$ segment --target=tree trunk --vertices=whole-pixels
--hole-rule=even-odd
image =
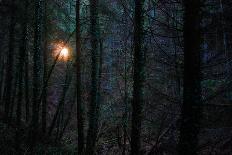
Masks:
[[[5,60],[4,56],[5,57],[1,52],[2,56],[1,59],[0,74],[1,75],[0,80],[0,103],[1,105],[2,97],[2,93],[4,86],[3,82],[4,80],[4,70],[5,66],[5,62],[4,58]]]
[[[184,84],[183,101],[181,117],[180,137],[179,142],[179,155],[196,155],[197,153],[198,140],[197,135],[198,137],[200,127],[201,109],[202,100],[201,99],[201,74],[200,65],[201,61],[200,54],[200,45],[201,41],[200,26],[200,9],[201,5],[200,0],[185,0],[184,3],[185,10],[184,17]]]
[[[76,89],[77,89],[76,93],[77,111],[77,120],[78,138],[78,154],[82,155],[83,154],[84,146],[84,124],[83,112],[81,96],[81,42],[80,25],[80,0],[77,0],[76,3]]]
[[[97,9],[98,5],[98,0],[91,0],[90,3],[90,16],[91,24],[90,28],[91,38],[91,48],[92,61],[91,88],[91,102],[89,108],[89,126],[87,136],[86,150],[85,153],[87,155],[93,155],[95,151],[95,147],[97,136],[98,127],[99,107],[98,89],[99,79],[99,57],[98,36],[98,21],[97,23],[98,17],[98,13]]]
[[[43,67],[44,71],[43,76],[43,85],[45,85],[47,77],[47,67],[48,59],[47,61],[48,57],[48,49],[47,51],[48,41],[47,43],[48,38],[47,17],[47,1],[44,1],[44,13],[43,11],[44,19],[44,24],[43,22],[44,30],[44,38],[43,55],[43,64],[44,62]],[[47,85],[44,89],[43,97],[42,102],[42,121],[41,119],[42,123],[41,123],[42,125],[42,132],[44,136],[46,135],[47,121]]]
[[[139,155],[140,153],[141,145],[140,147],[141,131],[142,116],[143,96],[143,92],[144,72],[144,54],[142,50],[143,27],[143,17],[142,12],[143,0],[135,0],[135,6],[134,27],[134,70],[133,80],[134,82],[133,87],[133,91],[132,112],[132,119],[131,140],[131,155]]]
[[[16,139],[15,138],[16,146],[16,150],[18,154],[21,154],[20,145],[21,147],[21,139],[20,135],[21,123],[22,107],[23,95],[23,69],[25,57],[26,50],[27,44],[27,32],[28,24],[27,26],[28,18],[28,7],[29,3],[28,0],[26,0],[25,3],[24,14],[22,26],[22,34],[20,51],[19,55],[18,72],[18,87],[17,102],[16,117],[17,119],[16,124],[17,122]]]
[[[29,101],[30,103],[29,94],[29,65],[28,61],[29,63],[28,51],[26,51],[25,56],[24,71],[24,81],[25,87],[24,85],[25,89],[24,88],[25,96],[25,118],[26,122],[29,122],[30,113],[30,109],[29,106],[30,106]]]
[[[4,93],[4,97],[3,101],[5,106],[5,117],[6,121],[9,121],[10,118],[9,117],[10,108],[11,100],[12,91],[13,73],[13,69],[14,55],[14,51],[15,33],[15,26],[16,22],[15,15],[15,4],[13,0],[12,0],[10,4],[11,4],[11,18],[9,30],[9,35],[8,54],[7,58],[6,73],[5,84],[6,82]]]
[[[3,41],[5,38],[4,33],[5,35],[5,31],[1,31],[0,34],[0,38],[1,42],[0,47],[0,106],[2,103],[2,94],[4,86],[4,82],[3,84],[4,80],[5,74],[4,75],[5,61],[5,55],[3,51]],[[6,19],[0,16],[0,21],[1,19],[2,23],[6,23],[7,22],[3,19]],[[5,25],[6,24],[2,24],[0,27],[0,29],[4,29]]]
[[[34,64],[33,69],[33,96],[32,115],[30,137],[30,141],[29,139],[31,149],[33,148],[36,143],[37,139],[39,118],[39,99],[38,95],[40,92],[40,85],[41,79],[40,81],[41,64],[41,60],[40,62],[41,56],[41,36],[42,36],[41,32],[41,28],[42,10],[42,0],[36,0],[35,3],[35,21],[34,40],[34,49],[33,60]]]
[[[127,63],[127,51],[126,44],[123,46],[125,46],[124,53],[125,51],[124,60],[125,58],[124,65],[124,88],[125,86],[124,91],[124,105],[125,107],[123,117],[123,144],[122,155],[126,155],[127,135],[127,131],[128,115],[128,84],[127,75],[128,77],[127,72],[128,72],[127,65],[128,61]]]

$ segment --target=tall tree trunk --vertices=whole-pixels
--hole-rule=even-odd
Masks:
[[[201,38],[200,29],[200,12],[201,4],[200,0],[185,0],[184,3],[185,10],[184,17],[184,84],[183,101],[181,117],[180,137],[179,144],[179,155],[196,155],[197,153],[198,138],[197,137],[199,133],[200,126],[201,110],[202,103],[201,96],[201,73],[200,66],[201,62],[200,49]]]
[[[134,70],[133,80],[134,82],[133,87],[133,91],[132,112],[132,119],[131,140],[131,155],[139,155],[140,153],[141,143],[140,145],[141,133],[142,114],[143,98],[143,92],[144,72],[144,54],[142,49],[143,27],[143,16],[142,12],[143,8],[143,0],[135,0],[135,5],[134,26]]]
[[[2,94],[4,86],[4,78],[5,76],[4,75],[5,71],[4,73],[5,68],[4,70],[5,66],[5,56],[2,52],[1,54],[1,58],[0,62],[1,60],[0,73],[0,77],[1,75],[0,80],[0,106],[2,103],[2,97],[3,95]]]
[[[27,42],[27,33],[28,23],[27,25],[28,19],[28,7],[29,3],[28,0],[26,0],[25,3],[24,14],[22,26],[23,29],[22,32],[21,44],[20,49],[18,67],[18,88],[17,101],[16,116],[17,120],[16,122],[17,124],[16,137],[15,141],[16,145],[16,150],[18,154],[21,154],[20,146],[21,140],[20,134],[21,124],[22,106],[23,96],[23,69],[25,57]]]
[[[13,80],[12,91],[11,100],[9,113],[8,117],[11,118],[8,120],[11,120],[12,116],[13,118],[15,108],[18,108],[14,105],[16,104],[15,100],[16,102],[16,98],[18,87],[18,80],[20,80],[16,77],[18,77],[18,73],[16,69],[15,70],[13,76],[14,77]],[[16,65],[18,63],[17,61]]]
[[[127,72],[128,72],[127,65],[128,61],[127,63],[127,51],[126,44],[123,46],[125,46],[124,51],[125,49],[124,54],[125,52],[124,59],[125,59],[124,64],[124,88],[125,86],[124,91],[124,105],[125,107],[123,117],[123,144],[122,155],[126,155],[127,135],[127,131],[128,115],[128,84],[127,75],[128,77]]]
[[[82,155],[83,154],[84,146],[84,124],[83,112],[81,96],[81,58],[81,42],[80,25],[80,0],[76,0],[76,89],[77,89],[76,93],[77,111],[77,120],[78,138],[78,154]]]
[[[228,46],[227,35],[226,30],[225,25],[226,27],[226,22],[224,16],[224,5],[222,0],[219,1],[220,5],[220,19],[223,36],[223,48],[225,56],[225,58],[228,58],[229,56],[228,52],[228,48],[227,44]],[[228,76],[230,68],[229,67],[229,62],[227,61],[225,68],[226,76]]]
[[[43,67],[44,71],[43,76],[43,85],[45,85],[47,77],[47,67],[48,59],[47,61],[48,57],[48,49],[47,51],[48,47],[47,48],[48,44],[48,41],[47,43],[48,37],[47,18],[47,1],[44,1],[44,13],[43,11],[44,19],[44,24],[43,22],[44,30],[44,38],[43,55],[43,64],[44,62]],[[42,123],[41,123],[42,125],[42,131],[43,135],[46,135],[47,121],[47,85],[44,89],[43,97],[42,102],[42,121],[41,119]]]
[[[33,148],[36,143],[37,139],[38,130],[39,112],[39,99],[38,95],[40,92],[40,85],[41,79],[40,81],[41,66],[40,68],[41,63],[40,58],[41,60],[41,36],[42,36],[41,32],[41,28],[42,10],[42,0],[36,0],[35,3],[35,21],[34,40],[34,49],[33,60],[34,64],[33,69],[33,96],[32,115],[30,137],[30,145],[31,149]]]
[[[9,30],[9,36],[8,53],[7,60],[6,73],[6,77],[8,78],[5,78],[6,82],[4,93],[4,97],[3,101],[5,106],[5,117],[6,121],[9,121],[10,118],[9,117],[10,108],[11,100],[12,91],[13,73],[14,75],[13,69],[14,55],[14,51],[15,33],[15,26],[16,22],[15,15],[15,4],[13,0],[11,0],[10,5],[11,3],[11,18]]]
[[[1,39],[0,48],[0,104],[1,106],[3,88],[4,86],[3,82],[4,80],[3,81],[4,77],[4,71],[5,63],[4,58],[5,60],[5,55],[3,51],[3,41],[5,38],[4,36],[5,32],[3,31],[1,31],[0,34],[0,41]],[[5,23],[5,18],[4,18],[0,16],[0,21],[1,19],[2,23]],[[3,30],[3,29],[5,25],[2,24],[0,27],[1,30]]]
[[[98,125],[99,110],[98,95],[98,86],[99,80],[98,76],[99,70],[99,58],[98,39],[98,21],[97,23],[98,17],[98,10],[97,12],[98,4],[98,0],[91,0],[90,3],[90,16],[91,24],[90,28],[91,38],[91,49],[92,61],[91,88],[91,102],[89,108],[89,124],[87,136],[86,150],[85,153],[87,155],[93,155],[95,151],[95,146],[97,137]]]
[[[25,58],[24,69],[24,81],[25,87],[24,85],[25,99],[25,118],[26,122],[29,122],[30,112],[30,107],[28,106],[30,106],[29,102],[30,104],[29,95],[29,62],[28,64],[29,60],[29,58],[28,51],[29,53],[28,49],[25,54]]]

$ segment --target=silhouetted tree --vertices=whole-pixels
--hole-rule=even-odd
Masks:
[[[48,24],[47,19],[48,21],[47,15],[48,17],[47,8],[47,1],[44,1],[43,8],[43,19],[44,23],[43,24],[44,29],[44,34],[43,51],[43,71],[44,69],[43,78],[43,85],[46,85],[47,76],[48,60]],[[42,120],[41,118],[42,124],[42,132],[45,136],[46,132],[47,124],[47,86],[45,86],[43,90],[42,106]]]
[[[99,98],[98,100],[99,90],[98,86],[99,82],[99,45],[98,39],[99,35],[98,26],[98,0],[91,0],[90,3],[90,19],[91,23],[90,27],[91,43],[91,57],[92,63],[91,67],[92,71],[91,78],[91,100],[88,113],[89,117],[89,123],[87,135],[87,140],[85,154],[88,155],[92,155],[94,154],[96,141],[98,128],[99,110]]]
[[[201,39],[200,25],[201,19],[201,7],[202,5],[201,0],[185,0],[184,3],[184,80],[183,101],[181,117],[180,137],[179,144],[179,154],[182,155],[197,155],[198,137],[197,139],[199,133],[200,125],[202,101],[201,96],[201,71],[200,67],[201,61],[200,49]]]
[[[27,47],[27,41],[28,33],[27,35],[28,23],[28,8],[29,2],[30,1],[26,0],[24,4],[24,9],[23,13],[24,15],[22,21],[23,21],[21,27],[22,25],[22,35],[20,49],[18,67],[18,86],[17,103],[16,116],[17,120],[16,139],[15,138],[16,146],[16,150],[18,154],[21,154],[20,146],[21,144],[20,134],[21,130],[21,125],[22,111],[23,93],[23,78],[24,64]]]
[[[143,0],[135,0],[135,5],[134,26],[134,70],[133,80],[134,82],[133,87],[133,91],[132,112],[132,119],[131,140],[131,155],[139,155],[141,150],[141,143],[141,129],[142,117],[143,97],[143,93],[144,73],[144,55],[142,47],[143,43]]]
[[[6,121],[8,121],[10,120],[9,115],[10,109],[10,105],[12,104],[11,100],[12,102],[11,94],[12,96],[12,88],[13,76],[14,72],[13,71],[14,55],[14,51],[15,35],[16,16],[15,11],[15,4],[14,0],[11,0],[10,3],[11,8],[10,15],[11,21],[10,19],[9,34],[8,51],[7,56],[6,73],[5,83],[4,97],[3,99],[5,107],[5,117]]]
[[[41,31],[42,25],[42,0],[36,0],[35,3],[35,18],[34,37],[34,42],[33,61],[34,65],[33,66],[33,96],[32,115],[31,126],[29,140],[31,149],[33,148],[36,143],[37,139],[39,124],[39,104],[40,106],[39,97],[40,89],[40,85],[41,79],[40,81],[41,65],[41,60],[40,62],[41,56],[41,41],[42,35]]]
[[[84,148],[84,127],[83,112],[81,94],[81,57],[81,42],[80,25],[80,0],[76,0],[76,90],[77,88],[76,92],[77,112],[77,121],[78,139],[78,154],[82,155]]]

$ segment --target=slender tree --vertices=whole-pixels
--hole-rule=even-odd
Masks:
[[[3,83],[4,79],[4,72],[5,64],[4,59],[4,55],[5,54],[1,53],[1,60],[0,75],[1,75],[0,80],[0,104],[2,100],[2,92],[4,85]]]
[[[80,62],[81,54],[81,42],[80,25],[80,0],[76,0],[76,89],[77,89],[76,93],[77,111],[77,120],[78,138],[78,154],[83,154],[84,146],[84,125],[82,104],[81,95],[81,60]]]
[[[140,146],[141,130],[142,114],[143,96],[143,92],[144,72],[144,54],[142,48],[143,28],[143,16],[142,12],[143,8],[143,0],[135,0],[135,5],[134,26],[134,70],[133,80],[134,82],[133,87],[133,91],[132,112],[132,119],[131,140],[131,155],[139,155],[140,153]]]
[[[10,1],[11,7],[11,12],[10,16],[11,20],[10,19],[9,33],[9,37],[8,50],[7,57],[6,74],[7,79],[6,77],[5,79],[6,81],[4,93],[4,99],[3,99],[5,107],[5,118],[8,122],[9,116],[10,109],[11,99],[12,91],[13,73],[13,69],[14,55],[14,51],[15,33],[15,27],[16,23],[15,10],[15,4],[14,0],[12,0]]]
[[[16,108],[17,121],[16,140],[15,139],[16,145],[16,150],[18,153],[19,154],[21,153],[20,146],[21,141],[20,140],[21,119],[22,111],[23,92],[23,69],[25,57],[27,42],[27,37],[28,19],[28,8],[29,2],[30,1],[26,0],[24,6],[24,13],[22,27],[22,34],[20,50],[19,56],[18,69],[18,86],[17,103],[17,110]]]
[[[182,108],[180,133],[179,148],[179,155],[196,155],[197,153],[198,135],[200,126],[201,110],[201,106],[202,102],[201,97],[201,74],[200,65],[201,61],[200,56],[200,42],[201,38],[200,29],[200,16],[201,0],[185,0],[184,3],[184,62],[184,82],[183,103]]]
[[[124,101],[125,107],[123,117],[123,144],[122,155],[126,155],[126,149],[127,135],[127,131],[128,115],[128,82],[127,75],[128,77],[127,71],[128,73],[127,65],[128,61],[127,63],[127,50],[125,47],[124,51],[125,55],[124,56],[125,61],[124,62],[124,85],[125,89],[124,90]]]
[[[97,11],[98,5],[98,0],[91,0],[90,3],[90,17],[91,23],[90,27],[91,43],[92,66],[91,81],[91,100],[89,108],[89,114],[88,112],[89,118],[89,125],[87,135],[87,140],[85,154],[88,155],[93,155],[95,150],[95,146],[97,137],[98,126],[99,108],[98,92],[99,74],[98,76],[99,70],[99,54],[98,35],[98,9]]]
[[[48,47],[47,48],[48,44],[48,30],[47,15],[48,17],[47,12],[47,1],[44,1],[44,4],[43,9],[44,9],[43,13],[44,17],[43,21],[44,21],[43,25],[44,29],[44,35],[43,52],[43,71],[44,69],[43,76],[43,85],[45,85],[47,77],[47,68],[48,64],[47,66],[48,60],[48,49],[47,51]],[[47,124],[47,85],[44,89],[44,91],[42,101],[42,121],[41,119],[42,123],[41,123],[42,125],[42,132],[45,136],[46,132]]]
[[[42,38],[41,29],[42,10],[42,0],[36,0],[35,3],[35,20],[34,39],[34,47],[33,60],[34,64],[33,69],[33,96],[32,115],[31,126],[30,137],[29,135],[30,141],[29,139],[31,149],[33,148],[36,143],[37,139],[39,118],[39,99],[38,95],[40,90],[40,75],[41,69],[40,67],[41,63],[40,58],[41,60],[41,36]]]
[[[3,89],[4,83],[3,85],[4,79],[3,81],[4,77],[4,73],[5,61],[4,62],[5,56],[3,50],[3,44],[1,41],[0,48],[0,66],[1,64],[0,69],[0,105],[2,100],[2,95]],[[5,31],[1,31],[0,34],[0,40],[4,40],[6,38],[4,37]],[[0,19],[4,24],[5,22],[4,18],[0,17]],[[1,25],[0,28],[1,29],[3,29],[5,25]]]
[[[29,64],[28,49],[25,54],[24,70],[24,81],[25,87],[24,85],[25,99],[25,116],[26,122],[29,122],[30,113],[30,109],[29,105],[30,107],[29,101],[30,103],[29,96],[29,68],[28,70],[29,66]]]

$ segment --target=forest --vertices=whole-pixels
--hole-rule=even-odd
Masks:
[[[232,155],[232,52],[232,8],[232,0],[227,0],[0,0],[0,155]]]

